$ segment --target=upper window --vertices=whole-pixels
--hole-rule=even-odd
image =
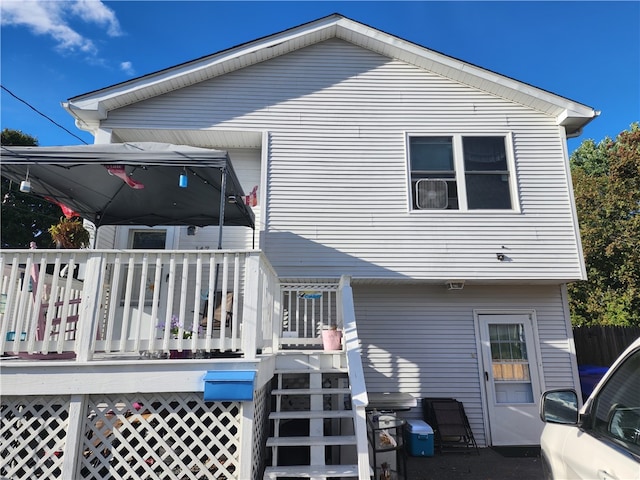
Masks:
[[[509,163],[507,157],[506,138],[502,136],[456,136],[409,136],[409,153],[411,173],[412,209],[456,209],[463,210],[486,209],[512,209]]]

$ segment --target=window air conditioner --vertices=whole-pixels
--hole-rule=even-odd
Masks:
[[[421,179],[416,182],[416,204],[418,209],[446,209],[448,205],[448,188],[447,181],[442,179]]]

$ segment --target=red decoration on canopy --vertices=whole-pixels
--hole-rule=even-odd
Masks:
[[[46,196],[45,199],[46,200],[54,204],[58,205],[61,209],[64,215],[67,219],[70,219],[74,217],[80,217],[80,214],[79,214],[69,207],[65,205],[59,201],[51,197]]]
[[[143,189],[144,185],[141,183],[136,181],[126,174],[124,165],[104,165],[110,175],[116,176],[121,179],[129,186],[134,189]]]

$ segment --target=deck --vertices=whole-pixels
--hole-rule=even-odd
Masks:
[[[265,466],[271,386],[278,352],[322,351],[320,333],[323,327],[338,326],[346,333],[340,354],[351,377],[351,395],[356,409],[362,413],[367,402],[348,278],[334,283],[282,284],[261,251],[3,250],[0,259],[0,347],[3,385],[0,478],[90,478],[223,478],[258,479]],[[251,401],[204,400],[204,375],[210,372],[256,372]],[[368,463],[367,451],[360,437],[361,465]]]

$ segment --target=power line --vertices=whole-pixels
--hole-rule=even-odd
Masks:
[[[45,114],[41,112],[26,101],[16,95],[4,86],[0,84],[0,87],[13,97],[26,105],[31,109],[51,122],[55,125],[79,140],[87,146],[87,142],[66,128],[55,121]]]

